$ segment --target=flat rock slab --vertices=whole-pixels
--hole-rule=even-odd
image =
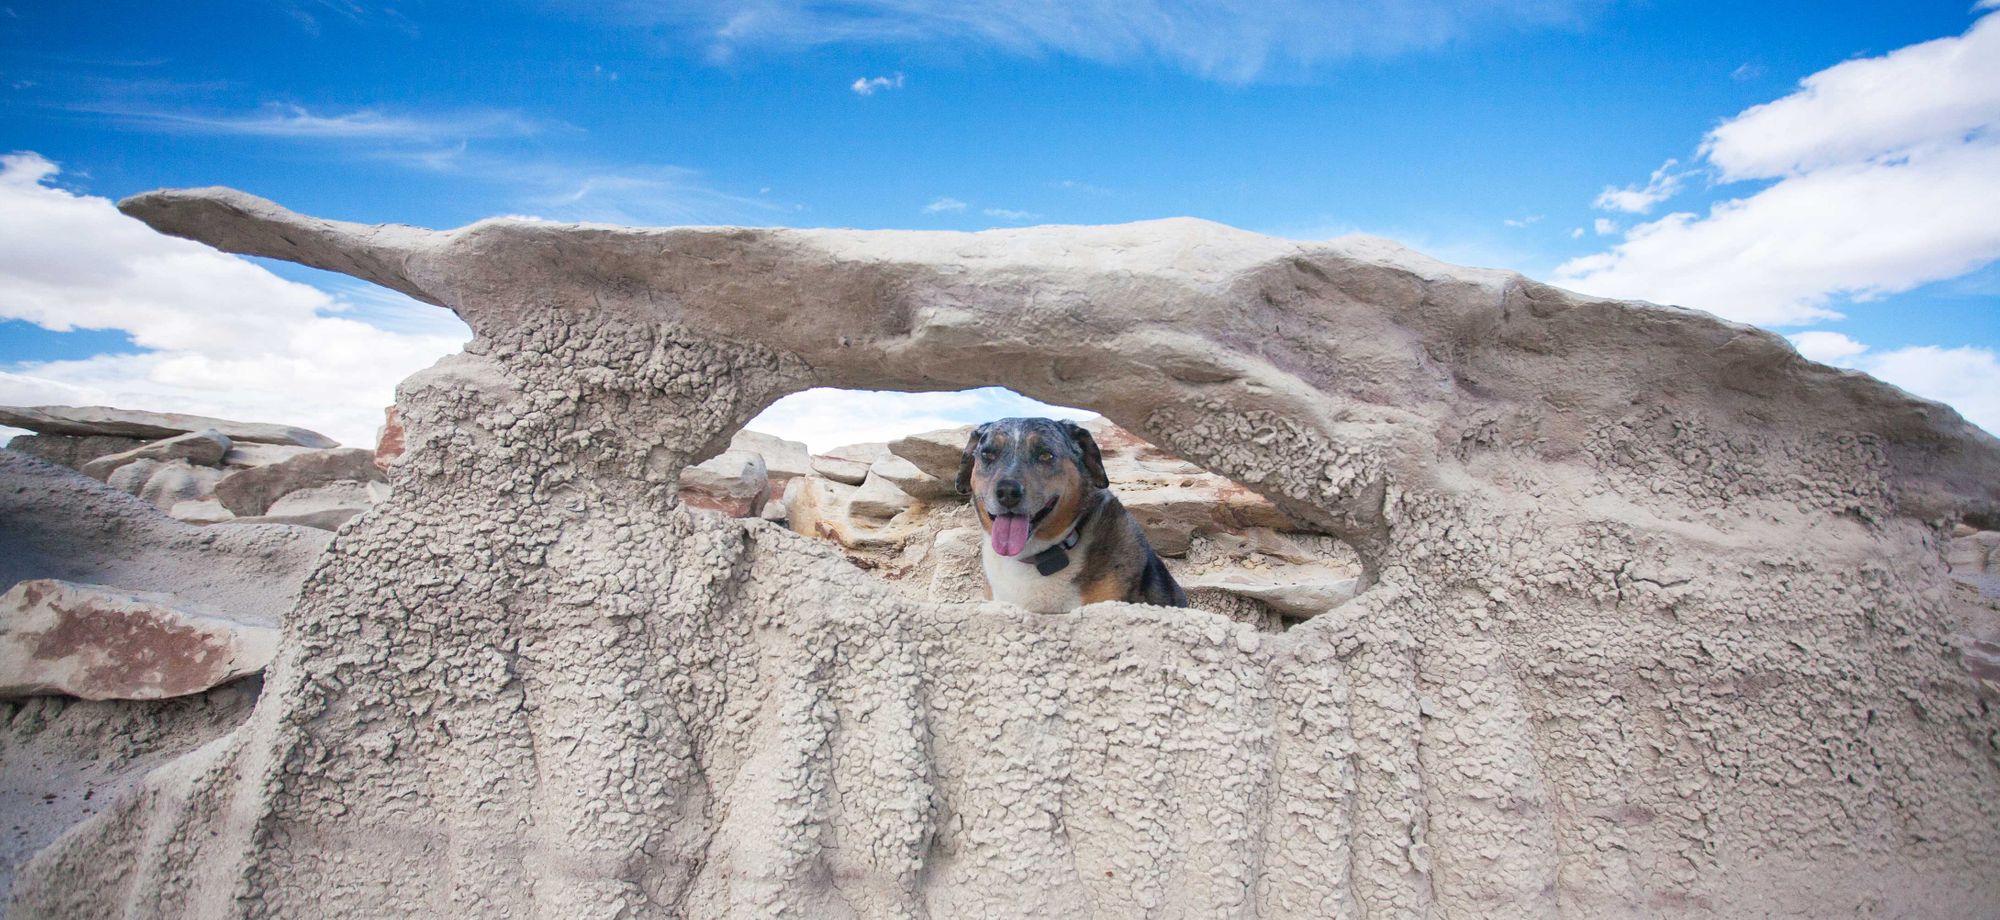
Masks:
[[[136,592],[50,579],[36,579],[20,582],[0,597],[0,698],[57,693],[89,699],[159,699],[201,692],[237,677],[261,671],[276,653],[278,629],[235,621],[215,612],[198,609],[167,594]]]
[[[22,428],[44,434],[75,435],[108,435],[154,440],[212,428],[233,440],[323,448],[338,447],[338,442],[322,434],[301,428],[273,424],[253,423],[174,413],[161,413],[103,407],[40,406],[36,407],[0,407],[0,425]]]
[[[231,440],[213,428],[162,439],[125,451],[100,457],[84,464],[79,468],[83,473],[104,481],[121,466],[142,459],[166,462],[178,460],[197,466],[217,466],[231,449]]]
[[[145,442],[139,439],[104,435],[79,436],[55,434],[30,434],[16,436],[7,443],[7,449],[27,454],[65,467],[76,468],[96,458],[129,450],[142,446]]]
[[[293,492],[342,481],[385,482],[387,477],[375,464],[373,451],[360,448],[337,448],[308,452],[231,475],[216,485],[215,496],[232,513],[239,516],[262,516],[279,499]]]

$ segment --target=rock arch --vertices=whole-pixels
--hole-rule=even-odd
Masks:
[[[450,232],[323,222],[229,190],[148,193],[120,206],[165,232],[351,274],[457,310],[477,333],[467,351],[404,383],[399,400],[409,441],[389,502],[340,534],[300,598],[259,708],[237,733],[151,776],[145,792],[75,830],[24,871],[14,908],[28,916],[1020,916],[1519,917],[1978,913],[2000,900],[2000,714],[1947,639],[1955,601],[1939,550],[1949,520],[1991,520],[2000,496],[2000,445],[1943,407],[1799,357],[1779,337],[1692,311],[1587,299],[1506,274],[1453,268],[1372,239],[1296,244],[1189,220],[974,234],[567,226],[491,221]],[[1065,616],[904,600],[803,538],[682,511],[673,476],[782,394],[813,385],[924,390],[990,383],[1098,412],[1351,542],[1371,564],[1374,590],[1281,636],[1200,613],[1108,604]]]

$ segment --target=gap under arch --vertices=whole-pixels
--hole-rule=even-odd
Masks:
[[[1355,549],[1337,537],[1295,519],[1250,488],[1176,456],[1088,410],[1042,403],[1002,387],[920,393],[819,387],[783,397],[733,434],[722,453],[689,467],[681,476],[682,499],[691,507],[739,518],[754,518],[827,542],[858,567],[916,600],[969,603],[983,599],[979,556],[984,535],[967,500],[952,487],[966,435],[978,423],[1009,416],[1069,417],[1092,431],[1102,449],[1112,490],[1146,530],[1149,540],[1189,595],[1190,605],[1277,632],[1345,603],[1366,587],[1362,562]]]

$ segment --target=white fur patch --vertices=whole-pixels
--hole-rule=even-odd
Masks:
[[[1005,557],[993,550],[990,534],[982,542],[982,569],[994,600],[1015,604],[1037,613],[1063,613],[1082,605],[1081,589],[1075,578],[1083,568],[1082,561],[1091,546],[1088,535],[1069,551],[1071,564],[1055,574],[1044,577],[1028,559],[1052,544],[1034,539],[1019,557]]]

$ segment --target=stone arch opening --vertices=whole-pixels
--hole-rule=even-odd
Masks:
[[[755,518],[830,545],[856,567],[918,601],[958,603],[984,599],[979,560],[983,535],[968,499],[952,483],[966,438],[976,423],[1010,415],[1072,418],[1092,432],[1103,454],[1112,491],[1145,530],[1150,543],[1188,594],[1189,605],[1273,632],[1290,628],[1355,598],[1368,583],[1360,553],[1336,534],[1290,515],[1251,487],[1182,458],[1092,411],[1043,404],[1000,387],[923,394],[814,387],[782,398],[728,436],[727,444],[680,472],[678,489],[685,506],[734,518]]]

